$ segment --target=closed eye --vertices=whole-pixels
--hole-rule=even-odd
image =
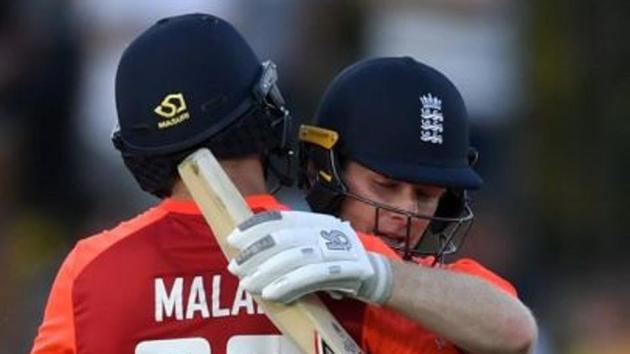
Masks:
[[[444,189],[435,190],[428,190],[424,188],[417,188],[416,191],[416,195],[419,200],[423,200],[438,199],[443,195],[444,191]]]
[[[393,190],[397,188],[398,187],[398,183],[391,181],[384,180],[380,181],[375,181],[375,183],[378,187],[382,189]]]

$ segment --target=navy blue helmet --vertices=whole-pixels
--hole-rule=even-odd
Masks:
[[[231,24],[215,16],[204,14],[189,14],[162,19],[141,34],[126,48],[119,62],[115,85],[118,122],[112,137],[114,145],[121,153],[126,164],[143,189],[160,197],[167,196],[176,174],[176,163],[198,147],[209,147],[218,158],[227,158],[258,154],[268,156],[268,152],[284,152],[288,149],[286,136],[288,131],[289,117],[284,101],[276,84],[277,76],[275,65],[271,62],[262,63],[242,36]]]
[[[407,258],[415,254],[431,254],[439,256],[457,251],[457,239],[462,238],[473,219],[465,191],[479,188],[483,181],[472,168],[477,153],[470,147],[467,112],[462,98],[454,84],[444,75],[435,69],[408,57],[388,57],[361,61],[342,71],[327,88],[315,117],[314,125],[304,125],[300,128],[302,185],[307,188],[307,200],[314,211],[337,213],[341,200],[346,197],[362,199],[348,191],[341,174],[344,161],[353,160],[389,178],[406,182],[439,186],[447,189],[435,215],[416,215],[366,200],[377,208],[404,213],[410,219],[415,217],[432,220],[419,245],[412,245],[401,250]]]

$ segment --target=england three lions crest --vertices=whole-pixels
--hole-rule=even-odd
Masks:
[[[443,121],[444,119],[441,110],[442,101],[436,97],[429,93],[421,96],[419,99],[422,105],[421,112],[421,135],[420,137],[423,142],[427,142],[435,144],[442,144]]]

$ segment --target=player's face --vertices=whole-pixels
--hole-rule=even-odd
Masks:
[[[429,217],[433,216],[436,210],[441,196],[445,192],[444,188],[434,186],[410,183],[391,179],[386,177],[355,162],[349,161],[344,171],[344,179],[351,193],[363,198],[395,208]],[[377,220],[374,206],[347,196],[342,203],[340,211],[340,217],[351,222],[354,228],[360,231],[371,233],[375,231],[375,225],[378,225],[378,233],[385,237],[390,244],[398,246],[405,241],[407,227],[410,227],[410,245],[415,246],[420,240],[428,224],[429,220],[417,218],[408,218],[402,214],[383,209],[379,209],[379,215]]]

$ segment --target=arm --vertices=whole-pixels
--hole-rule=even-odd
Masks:
[[[477,277],[439,268],[422,267],[415,264],[389,260],[382,255],[366,251],[349,224],[327,215],[298,212],[280,212],[272,217],[264,216],[247,221],[229,236],[228,242],[242,253],[230,262],[229,270],[240,278],[242,287],[269,300],[288,303],[308,293],[319,291],[330,291],[372,303],[384,305],[451,341],[455,345],[472,353],[523,353],[531,350],[536,336],[536,326],[532,316],[524,305],[504,291]]]
[[[536,323],[530,312],[519,300],[484,280],[477,277],[444,269],[419,266],[415,264],[396,261],[390,261],[393,279],[392,293],[384,305],[391,308],[443,336],[459,347],[471,353],[527,353],[532,351],[537,333]]]
[[[60,269],[53,284],[46,307],[43,321],[39,328],[37,336],[34,341],[30,354],[69,354],[76,353],[75,343],[74,318],[72,300],[71,296],[73,280],[72,270],[76,252],[72,252],[66,259]]]

